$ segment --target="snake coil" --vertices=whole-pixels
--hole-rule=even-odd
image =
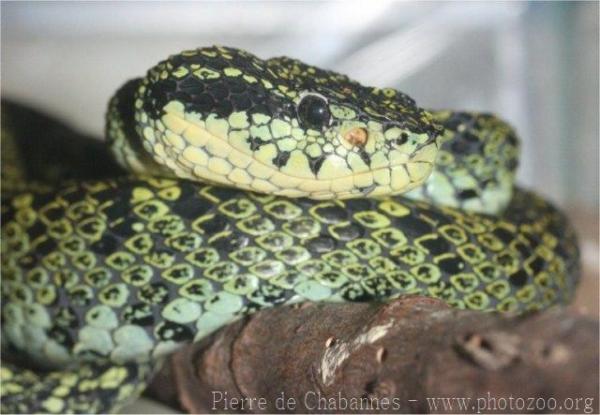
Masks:
[[[411,98],[395,90],[365,87],[345,76],[288,58],[260,59],[244,51],[220,46],[182,52],[152,67],[145,78],[130,81],[117,92],[108,106],[107,135],[111,152],[124,171],[114,165],[106,149],[86,140],[57,138],[58,154],[31,143],[40,134],[26,130],[36,117],[3,114],[2,213],[2,335],[4,352],[25,358],[35,367],[27,369],[5,360],[1,365],[3,412],[110,412],[142,391],[155,366],[184,342],[196,341],[233,320],[266,307],[305,301],[384,301],[407,293],[438,297],[458,308],[519,313],[541,309],[570,300],[578,277],[578,252],[574,234],[563,214],[546,201],[513,185],[519,144],[511,127],[490,114],[422,110]],[[90,167],[89,163],[105,166],[102,172]]]

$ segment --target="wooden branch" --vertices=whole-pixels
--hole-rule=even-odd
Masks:
[[[266,310],[229,326],[202,342],[188,347],[175,354],[152,384],[151,392],[154,397],[193,413],[213,412],[463,412],[545,412],[598,413],[598,322],[564,309],[551,310],[525,317],[510,317],[493,314],[451,309],[441,301],[423,297],[409,296],[384,304],[310,304]]]

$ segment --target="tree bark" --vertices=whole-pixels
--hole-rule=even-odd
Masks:
[[[424,297],[408,296],[386,304],[305,304],[266,310],[226,327],[203,341],[185,348],[171,357],[150,388],[152,396],[191,413],[218,412],[312,412],[327,413],[354,412],[436,413],[507,412],[598,413],[598,322],[567,309],[554,309],[523,317],[451,309],[441,301]]]

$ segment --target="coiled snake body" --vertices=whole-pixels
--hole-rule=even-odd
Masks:
[[[396,90],[364,87],[346,77],[287,58],[261,60],[242,50],[216,47],[183,52],[153,67],[145,78],[131,81],[119,90],[109,105],[107,135],[114,158],[130,173],[112,171],[98,179],[89,171],[69,169],[69,160],[55,163],[55,173],[49,178],[46,169],[30,169],[19,152],[19,129],[3,130],[2,273],[2,326],[3,348],[51,370],[42,372],[2,362],[2,410],[9,412],[109,412],[141,392],[156,362],[185,342],[198,340],[232,320],[266,307],[305,301],[383,301],[408,293],[441,298],[457,308],[522,313],[569,301],[578,276],[578,253],[573,232],[563,215],[545,200],[513,186],[519,143],[510,127],[491,115],[459,112],[427,112]],[[27,152],[46,156],[43,148],[29,148]],[[88,149],[96,145],[70,143]]]

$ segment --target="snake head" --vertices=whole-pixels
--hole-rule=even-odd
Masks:
[[[307,197],[319,199],[390,195],[404,192],[422,184],[431,172],[437,151],[436,139],[441,131],[430,114],[417,106],[411,98],[395,90],[365,87],[343,75],[317,68],[289,58],[260,59],[242,50],[222,47],[211,47],[182,52],[160,63],[150,70],[138,89],[135,100],[137,130],[145,148],[156,161],[180,177],[291,197]]]

